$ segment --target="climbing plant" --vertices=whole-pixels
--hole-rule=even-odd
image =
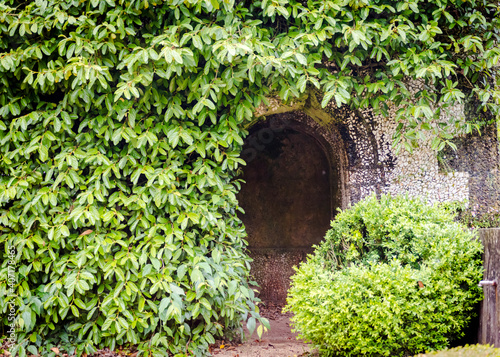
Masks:
[[[287,102],[313,89],[322,95],[322,105],[347,106],[353,109],[373,108],[384,113],[390,101],[399,106],[398,130],[393,143],[410,147],[428,130],[434,135],[433,147],[440,149],[458,132],[468,132],[484,119],[436,121],[450,106],[471,102],[491,115],[497,115],[499,94],[495,78],[500,52],[498,48],[499,4],[493,1],[366,1],[97,0],[1,0],[0,7],[0,243],[2,258],[0,273],[0,304],[3,332],[11,330],[10,310],[15,312],[15,353],[51,355],[55,347],[88,354],[98,347],[135,344],[143,354],[204,355],[215,338],[244,319],[251,330],[267,322],[259,317],[253,290],[248,283],[249,268],[244,229],[237,215],[238,168],[244,163],[239,157],[247,122],[270,95]],[[420,80],[424,85],[410,94],[407,79]]]

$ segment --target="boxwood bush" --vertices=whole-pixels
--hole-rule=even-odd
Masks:
[[[296,269],[288,295],[286,309],[295,314],[292,320],[301,337],[314,344],[326,355],[345,356],[359,355],[374,356],[407,356],[426,351],[446,348],[454,338],[461,337],[463,329],[472,317],[474,304],[480,300],[481,292],[477,285],[482,275],[481,245],[475,238],[474,233],[455,221],[453,215],[442,207],[427,205],[424,201],[415,198],[383,196],[379,199],[373,195],[337,215],[323,241],[300,267]]]

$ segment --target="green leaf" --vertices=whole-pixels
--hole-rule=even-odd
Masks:
[[[48,158],[48,148],[42,144],[40,144],[39,147],[38,151],[40,156],[40,160],[43,162],[47,160]]]
[[[74,301],[76,305],[82,309],[86,310],[84,309],[86,309],[86,305],[81,300],[77,298],[78,299],[74,299],[76,300]],[[72,309],[74,312],[73,308]]]
[[[295,56],[297,60],[300,64],[305,65],[303,66],[307,65],[307,61],[306,57],[302,54],[298,53],[295,53]]]
[[[199,269],[198,268],[194,268],[190,273],[191,281],[195,283],[199,283],[204,281],[203,275]]]
[[[252,335],[256,327],[256,319],[254,317],[250,317],[247,322],[246,326],[249,331],[250,336]]]
[[[68,227],[65,225],[61,225],[60,230],[61,234],[66,237],[70,235],[70,233]]]

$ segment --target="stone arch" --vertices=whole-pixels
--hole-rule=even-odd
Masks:
[[[314,119],[312,116],[308,115],[303,111],[296,110],[266,117],[266,119],[255,124],[253,130],[270,125],[279,130],[286,128],[291,129],[308,136],[312,138],[321,149],[326,156],[329,171],[331,192],[331,207],[337,207],[344,208],[348,206],[349,202],[348,196],[344,194],[347,192],[348,178],[348,160],[345,149],[345,144],[337,125],[329,125]],[[332,218],[336,215],[336,209],[330,212]]]
[[[261,105],[255,112],[258,121],[263,117],[269,117],[275,115],[286,117],[291,115],[324,142],[330,158],[335,159],[339,177],[339,207],[344,209],[373,192],[378,195],[387,191],[391,174],[395,164],[395,158],[392,153],[390,135],[391,129],[386,127],[386,118],[374,115],[373,109],[353,110],[345,106],[338,108],[333,102],[324,108],[320,105],[322,94],[317,91],[311,89],[300,98],[286,104],[276,98],[268,98],[268,105]]]
[[[247,162],[247,167],[243,169],[243,179],[247,180],[238,196],[240,204],[247,213],[241,217],[247,228],[250,254],[254,260],[252,267],[252,273],[259,284],[262,298],[267,301],[284,302],[289,285],[289,278],[293,273],[292,267],[304,259],[308,253],[312,252],[312,245],[318,243],[323,237],[338,208],[345,208],[349,202],[347,191],[347,161],[344,142],[336,125],[326,125],[300,111],[292,111],[268,116],[254,124],[250,129],[242,154],[243,159]],[[277,187],[274,181],[290,187],[292,196],[287,202],[286,198],[287,192],[286,187]],[[321,176],[320,170],[326,171],[326,184]],[[278,161],[284,158],[286,167],[274,167],[282,164]],[[299,206],[289,210],[290,201]],[[306,157],[293,157],[294,153]],[[287,175],[296,177],[288,180]],[[305,166],[302,173],[300,165]],[[298,225],[294,223],[302,218]],[[290,162],[291,157],[297,161]]]

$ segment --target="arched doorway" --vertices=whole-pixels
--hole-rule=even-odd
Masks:
[[[329,227],[334,211],[337,206],[332,187],[336,187],[336,175],[332,175],[331,165],[323,144],[301,124],[296,122],[274,120],[273,118],[252,127],[246,141],[242,155],[247,163],[242,177],[245,182],[238,196],[241,207],[246,211],[241,217],[247,229],[250,253],[254,261],[252,265],[252,275],[260,286],[260,297],[265,301],[284,302],[289,285],[289,278],[294,272],[292,268],[305,258],[308,253],[312,252],[312,245],[320,242]]]

